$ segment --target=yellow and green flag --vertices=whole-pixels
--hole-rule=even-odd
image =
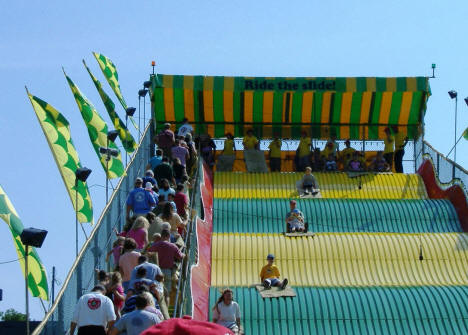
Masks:
[[[100,154],[99,149],[102,147],[107,148],[107,139],[108,127],[95,108],[87,98],[83,95],[79,89],[68,76],[64,73],[66,78],[74,96],[76,102],[79,108],[88,130],[88,133],[93,146],[107,175],[108,179],[118,178],[125,174],[123,164],[122,164],[120,151],[113,142],[109,142],[109,147],[118,151],[119,152],[118,157],[110,156],[110,160],[106,163],[106,154]]]
[[[462,135],[463,135],[463,136],[467,141],[468,139],[468,128],[466,128]]]
[[[23,225],[15,209],[0,184],[0,218],[4,220],[9,227],[11,231],[19,260],[24,276],[25,274],[25,246],[21,243],[20,235],[23,230]],[[48,283],[45,269],[34,247],[32,247],[29,252],[27,282],[30,291],[34,297],[38,297],[44,300],[48,300]]]
[[[118,79],[118,75],[116,67],[112,61],[104,55],[94,52],[93,54],[97,61],[105,77],[115,94],[125,111],[128,107],[127,104],[121,92],[121,91]],[[136,129],[138,129],[138,126],[132,116],[130,119]]]
[[[69,123],[66,118],[51,105],[37,97],[32,95],[28,91],[28,96],[46,138],[55,160],[74,208],[78,215],[78,220],[82,223],[89,222],[93,223],[93,213],[92,204],[88,188],[86,183],[79,180],[75,187],[75,173],[78,168],[82,167],[78,155],[71,138]]]
[[[114,103],[106,93],[103,89],[101,84],[99,80],[95,77],[87,66],[83,59],[83,63],[91,78],[95,86],[98,91],[101,98],[111,119],[115,129],[118,131],[120,139],[125,150],[129,153],[135,152],[137,145],[133,137],[127,128],[125,124],[120,118],[116,112]]]

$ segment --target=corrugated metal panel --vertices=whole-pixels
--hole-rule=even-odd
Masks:
[[[321,233],[314,236],[292,238],[277,234],[224,234],[214,233],[212,239],[212,267],[211,282],[212,286],[248,286],[259,282],[259,273],[262,266],[266,263],[265,258],[268,253],[274,253],[277,258],[276,262],[283,276],[288,277],[293,286],[406,286],[435,285],[468,285],[468,234],[446,233],[397,234],[361,233]],[[424,259],[419,261],[421,246]]]
[[[241,311],[241,320],[246,334],[468,334],[468,287],[456,287],[420,287],[392,288],[388,287],[360,288],[296,288],[297,297],[264,299],[252,288],[233,288],[235,301],[239,303]],[[220,295],[216,288],[210,288],[210,306],[214,306],[216,300]]]
[[[313,199],[298,199],[297,207],[303,212],[311,230],[315,232],[403,232],[409,233],[416,232],[462,232],[461,227],[453,205],[447,200],[401,200]],[[214,199],[214,232],[279,233],[285,231],[285,215],[289,210],[289,199]]]
[[[382,199],[425,199],[427,196],[423,181],[419,175],[413,174],[369,174],[361,177],[349,178],[347,173],[314,173],[320,186],[322,198],[333,198]],[[215,187],[214,192],[215,198],[284,198],[297,197],[296,182],[302,178],[303,174],[299,173],[234,173],[216,172],[214,182]]]

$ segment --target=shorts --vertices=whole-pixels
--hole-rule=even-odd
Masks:
[[[288,223],[291,229],[293,229],[304,228],[304,224],[301,222],[297,220],[295,220],[288,222]]]
[[[268,282],[271,286],[276,286],[280,284],[281,283],[279,279],[277,278],[267,278],[269,279],[265,279],[264,282]]]

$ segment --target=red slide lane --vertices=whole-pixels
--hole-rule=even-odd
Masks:
[[[468,210],[467,199],[463,190],[459,185],[453,185],[444,190],[439,185],[441,184],[436,177],[435,170],[431,160],[426,159],[419,168],[417,172],[423,179],[429,198],[434,199],[448,199],[453,205],[456,211],[462,228],[464,232],[468,232]]]
[[[197,219],[196,227],[198,251],[198,264],[192,268],[191,285],[193,307],[192,318],[199,321],[207,321],[209,314],[209,290],[211,282],[211,241],[213,217],[212,209],[213,207],[213,192],[212,173],[204,164],[203,169],[203,179],[200,184],[202,204],[204,211],[204,220]]]

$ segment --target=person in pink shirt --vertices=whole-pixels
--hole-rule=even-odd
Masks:
[[[140,251],[144,249],[148,243],[148,233],[149,223],[147,219],[143,216],[138,216],[140,217],[137,217],[132,227],[128,232],[126,236],[127,238],[131,238],[135,240],[137,247],[135,248],[139,251]]]
[[[110,288],[109,290],[112,295],[112,300],[114,304],[114,309],[117,319],[121,318],[121,313],[120,313],[124,303],[125,297],[124,290],[122,284],[122,278],[120,273],[118,272],[113,272],[111,278]]]
[[[182,166],[186,167],[186,161],[190,158],[188,149],[182,146],[179,139],[177,139],[176,141],[175,139],[175,144],[171,149],[172,158],[178,158]]]
[[[187,216],[187,211],[189,203],[189,199],[187,195],[184,192],[184,185],[182,184],[178,184],[176,189],[176,193],[174,197],[174,201],[176,205],[178,215],[184,220],[187,220],[188,214]]]
[[[126,238],[124,244],[124,254],[120,256],[119,263],[119,271],[122,276],[123,283],[122,283],[125,292],[128,290],[131,277],[131,273],[134,268],[138,265],[138,259],[141,255],[139,252],[135,251],[137,245],[133,238]]]
[[[108,262],[111,254],[113,257],[114,262],[113,263],[115,268],[118,266],[120,257],[122,253],[125,239],[126,238],[122,236],[118,236],[116,241],[114,241],[113,245],[113,249],[112,249],[107,253],[106,258],[106,262]]]
[[[158,252],[159,266],[164,275],[164,284],[166,288],[170,295],[172,288],[172,279],[176,260],[182,260],[185,256],[179,249],[175,244],[170,242],[170,231],[165,229],[161,233],[161,240],[157,242],[152,244],[148,250],[148,252]]]

